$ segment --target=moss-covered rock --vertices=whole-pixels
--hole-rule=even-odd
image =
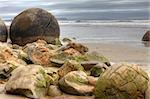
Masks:
[[[81,71],[84,71],[84,69],[81,65],[81,64],[73,60],[69,60],[67,61],[66,61],[62,67],[61,66],[59,70],[58,71],[59,76],[60,74],[60,78],[61,78],[67,74],[68,73],[72,71],[79,71],[77,70]]]
[[[85,72],[81,71],[73,71],[71,72],[70,72],[62,78],[60,79],[59,84],[60,89],[64,92],[69,93],[67,94],[82,95],[90,95],[92,94],[94,90],[94,86],[89,85],[88,80],[88,78]]]
[[[96,52],[92,52],[88,53],[84,56],[88,59],[86,60],[95,61],[96,61],[106,64],[107,66],[111,66],[109,59],[107,58],[103,55]]]
[[[87,53],[83,55],[74,56],[73,59],[81,63],[81,64],[84,68],[85,70],[89,70],[94,66],[100,63],[103,63],[107,65],[106,67],[111,65],[109,60],[104,56],[96,52],[89,52],[91,53]]]
[[[58,73],[58,69],[60,68],[54,67],[48,67],[44,68],[45,70],[45,71],[49,77],[50,81],[51,84],[56,85],[58,84],[59,77]]]
[[[138,65],[134,64],[131,64],[123,63],[121,64],[115,64],[103,73],[99,78],[96,85],[95,95],[97,99],[144,99],[145,97],[145,93],[148,86],[148,82],[149,80],[148,76],[145,71],[142,70]]]
[[[66,60],[72,60],[73,58],[74,57],[66,53],[62,52],[56,52],[56,54],[55,55],[51,57],[50,61],[52,65],[52,66],[56,67],[60,67],[64,64]]]
[[[45,71],[41,66],[37,65],[30,65],[26,66],[21,66],[16,69],[12,72],[12,75],[6,84],[5,89],[7,93],[11,94],[15,94],[22,95],[32,98],[39,98],[45,95],[47,91],[48,86],[50,85],[50,81],[48,76]]]
[[[99,55],[99,54],[95,52],[89,53],[83,54],[85,55],[79,54],[80,55],[66,53],[62,51],[63,52],[55,52],[57,53],[53,56],[52,57],[50,60],[53,65],[56,66],[60,67],[64,64],[66,60],[74,60],[81,64],[84,68],[86,70],[90,70],[91,68],[99,63],[103,63],[107,65],[106,67],[110,66],[110,63],[108,59],[102,55]]]
[[[92,73],[90,75],[95,77],[99,77],[101,74],[102,73],[104,72],[105,68],[106,67],[108,66],[103,63],[100,63],[92,67],[90,71]]]

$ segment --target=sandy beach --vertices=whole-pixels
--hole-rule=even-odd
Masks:
[[[85,45],[89,47],[90,51],[94,51],[98,52],[103,55],[107,57],[108,57],[108,59],[112,62],[116,63],[121,62],[125,62],[134,63],[141,64],[143,69],[147,70],[145,71],[150,70],[150,48],[147,47],[139,48],[136,47],[123,44],[119,44],[115,43],[117,44],[103,43],[84,43]]]

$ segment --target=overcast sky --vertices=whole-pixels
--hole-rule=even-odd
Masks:
[[[0,0],[0,17],[4,18],[5,19],[12,19],[16,14],[21,12],[23,10],[32,7],[38,7],[46,9],[53,13],[58,18],[77,19],[104,19],[102,20],[111,19],[109,20],[116,19],[121,20],[140,19],[145,19],[145,20],[149,19],[149,15],[150,11],[149,4],[150,0]]]

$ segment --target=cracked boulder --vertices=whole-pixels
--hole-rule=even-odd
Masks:
[[[60,32],[59,24],[58,23],[56,19],[52,14],[45,10],[38,8],[31,8],[22,12],[14,18],[10,27],[10,38],[13,44],[15,44],[22,45],[22,46],[27,44],[38,40],[39,39],[45,40],[46,42],[50,43],[54,42],[56,38],[59,38]]]
[[[44,68],[39,65],[30,65],[26,66],[21,66],[16,69],[12,72],[12,75],[8,81],[5,86],[6,93],[10,94],[14,94],[21,95],[31,98],[40,98],[46,95],[48,88],[49,84],[50,86],[50,81],[48,76],[45,71]]]
[[[146,72],[141,69],[138,65],[134,64],[121,63],[119,64],[115,64],[104,72],[99,78],[96,85],[95,95],[97,99],[145,99],[145,93],[148,87],[149,78]]]

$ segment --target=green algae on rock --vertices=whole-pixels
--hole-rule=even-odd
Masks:
[[[58,69],[60,68],[54,67],[47,67],[45,68],[44,68],[46,73],[47,73],[48,76],[50,81],[50,84],[57,85],[58,83],[59,78]]]
[[[103,55],[96,52],[90,52],[92,53],[88,53],[84,56],[89,60],[98,61],[104,63],[108,66],[110,66],[111,65],[109,59],[107,58]]]
[[[134,64],[131,64],[123,63],[121,64],[115,64],[104,72],[99,78],[96,85],[95,95],[97,99],[144,99],[145,97],[145,92],[148,87],[149,78],[145,71],[142,70],[138,65]]]
[[[12,75],[8,81],[5,86],[6,93],[13,94],[23,95],[28,97],[31,98],[39,98],[46,95],[47,91],[47,89],[50,84],[49,78],[45,71],[41,66],[37,65],[29,65],[27,66],[21,66],[16,69],[12,72]]]
[[[73,56],[74,60],[78,61],[80,64],[81,62],[81,64],[84,68],[85,70],[89,70],[94,66],[100,63],[103,63],[107,65],[106,67],[110,66],[111,65],[109,60],[104,56],[99,54],[100,53],[94,52],[89,52],[91,53],[87,53],[83,55],[74,56],[74,58]]]
[[[78,95],[90,95],[92,94],[94,90],[94,86],[89,85],[88,82],[88,77],[85,72],[81,71],[73,71],[71,72],[70,72],[62,78],[59,80],[59,86],[62,91],[69,94]]]
[[[104,71],[104,68],[108,66],[103,63],[99,64],[101,63],[98,64],[94,66],[90,69],[91,74],[90,75],[95,77],[99,77]]]
[[[73,60],[68,60],[68,62],[67,60],[61,68],[60,66],[60,70],[59,68],[58,73],[60,77],[61,78],[67,74],[68,73],[72,71],[79,71],[77,70],[81,71],[84,71],[84,69],[81,65],[81,64]]]

